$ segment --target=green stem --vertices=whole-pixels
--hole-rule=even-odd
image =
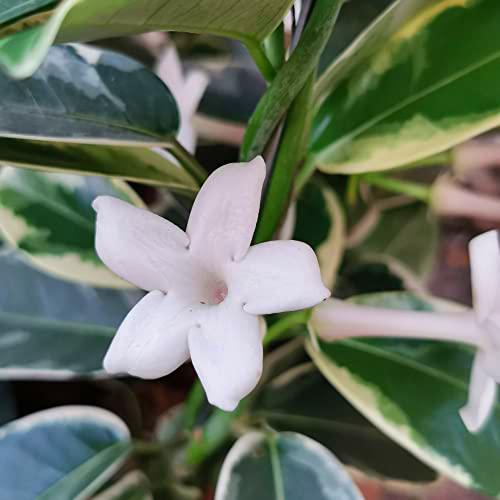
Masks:
[[[250,40],[250,39],[245,42],[246,47],[257,67],[266,80],[269,82],[273,81],[274,77],[276,76],[276,72],[275,68],[269,59],[261,43],[255,40]]]
[[[382,188],[395,193],[404,194],[421,201],[428,203],[430,200],[431,192],[431,188],[423,184],[400,180],[384,176],[383,174],[366,174],[361,177],[363,182]]]
[[[294,327],[304,325],[309,321],[311,310],[301,310],[287,315],[272,325],[268,330],[264,338],[263,343],[264,347],[269,346],[273,342],[287,337],[284,334]]]
[[[249,122],[241,149],[240,154],[241,161],[249,161],[263,152],[273,133],[296,97],[302,89],[310,76],[316,69],[321,54],[330,37],[338,15],[343,0],[316,0],[307,24],[297,46],[289,58],[277,74],[256,108]]]
[[[264,42],[264,49],[270,62],[271,62],[273,66],[277,71],[284,64],[285,60],[285,32],[283,23],[281,23],[272,34],[268,36]]]
[[[272,473],[274,486],[275,500],[286,500],[285,493],[282,471],[281,466],[277,444],[277,434],[272,435],[268,436],[268,443],[270,454]]]
[[[199,163],[193,155],[188,151],[175,139],[172,143],[169,148],[170,153],[178,160],[182,167],[186,169],[186,171],[194,177],[198,182],[202,183],[207,179],[207,174],[203,167]]]
[[[314,81],[314,75],[311,75],[291,106],[284,127],[279,148],[273,168],[272,176],[267,189],[261,213],[254,237],[255,244],[271,240],[282,218],[285,214],[291,196],[296,167],[304,151],[310,128],[310,108],[312,92]]]

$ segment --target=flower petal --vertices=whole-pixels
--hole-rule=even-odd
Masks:
[[[472,285],[474,301],[474,307],[479,321],[482,322],[494,314],[500,312],[500,249],[498,231],[494,230],[482,234],[472,239],[469,246]]]
[[[302,309],[314,306],[330,296],[330,292],[322,283],[318,261],[312,248],[305,243],[291,240],[287,241],[272,241],[252,246],[243,260],[232,265],[228,274],[228,288],[234,299],[242,303],[245,311],[252,314],[268,314]]]
[[[203,281],[198,278],[200,271],[192,260],[187,249],[190,240],[183,231],[168,221],[150,212],[133,206],[119,199],[107,196],[101,196],[94,200],[93,206],[97,213],[96,240],[96,250],[102,261],[116,274],[140,288],[148,291],[159,290],[166,292],[176,287],[177,292],[192,296],[194,300],[202,294],[199,289]]]
[[[233,411],[237,406],[240,400],[248,394],[257,384],[262,372],[263,350],[261,340],[261,331],[258,317],[247,314],[242,310],[240,305],[227,300],[216,306],[206,306],[202,309],[198,325],[189,332],[188,341],[192,362],[205,390],[210,403],[226,411]]]
[[[187,233],[191,239],[190,252],[197,257],[209,268],[216,272],[232,259],[239,260],[246,254],[250,244],[258,217],[261,194],[266,171],[264,161],[260,156],[248,163],[236,163],[223,166],[213,172],[203,185],[193,205],[187,228]]]
[[[483,353],[479,352],[476,356],[473,365],[469,389],[469,399],[466,405],[460,411],[460,415],[469,432],[475,433],[480,431],[488,419],[496,401],[497,387],[495,380],[483,369]]]
[[[162,377],[172,372],[189,358],[187,340],[188,330],[196,323],[194,314],[185,300],[180,300],[172,294],[166,295],[159,291],[153,291],[146,295],[129,313],[120,326],[109,348],[104,360],[104,369],[110,373],[128,373],[135,376],[148,379]]]

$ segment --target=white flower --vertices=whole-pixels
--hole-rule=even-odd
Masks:
[[[303,309],[315,305],[331,295],[321,282],[319,266],[313,250],[306,244],[295,241],[274,241],[250,246],[258,215],[262,188],[266,170],[263,159],[259,157],[249,163],[225,165],[212,173],[201,189],[193,205],[186,232],[158,216],[111,197],[98,197],[93,205],[97,212],[96,249],[103,262],[118,275],[149,293],[135,306],[122,323],[104,360],[104,368],[111,373],[127,373],[144,378],[156,378],[169,374],[190,357],[211,403],[229,412],[255,387],[261,374],[263,353],[258,315]]]
[[[161,55],[156,69],[156,73],[169,88],[177,102],[180,116],[180,129],[176,139],[190,152],[194,153],[197,140],[197,135],[192,123],[193,117],[209,82],[209,78],[204,72],[197,70],[193,70],[189,72],[184,76],[182,65],[177,52],[174,46],[169,46]]]
[[[497,385],[500,381],[500,256],[499,235],[497,231],[490,231],[473,239],[469,245],[474,303],[474,310],[454,313],[441,313],[385,309],[347,303],[337,300],[330,300],[315,308],[311,320],[311,324],[317,334],[325,340],[330,341],[348,337],[388,337],[421,338],[467,343],[477,348],[471,376],[468,402],[459,412],[469,432],[478,432],[486,422],[496,401]]]
[[[473,365],[469,390],[469,399],[467,404],[460,412],[462,419],[471,432],[478,432],[487,420],[496,402],[497,387],[496,383],[500,383],[500,254],[499,235],[498,231],[490,231],[472,239],[469,248],[471,264],[471,272],[472,286],[476,319],[482,333],[481,338],[477,339],[478,349]]]

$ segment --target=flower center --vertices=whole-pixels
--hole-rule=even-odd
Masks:
[[[214,305],[219,304],[224,301],[227,296],[228,292],[227,286],[225,282],[220,280],[215,283],[211,292],[210,303]]]

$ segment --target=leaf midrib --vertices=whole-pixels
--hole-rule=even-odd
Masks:
[[[83,335],[87,336],[91,335],[103,337],[111,339],[116,332],[116,328],[94,324],[80,323],[73,321],[52,319],[27,315],[16,313],[11,313],[0,311],[0,329],[2,321],[16,323],[23,326],[40,328],[45,327],[53,332],[55,330],[63,330],[68,331],[72,334]],[[0,344],[1,342],[1,333],[0,335]]]

